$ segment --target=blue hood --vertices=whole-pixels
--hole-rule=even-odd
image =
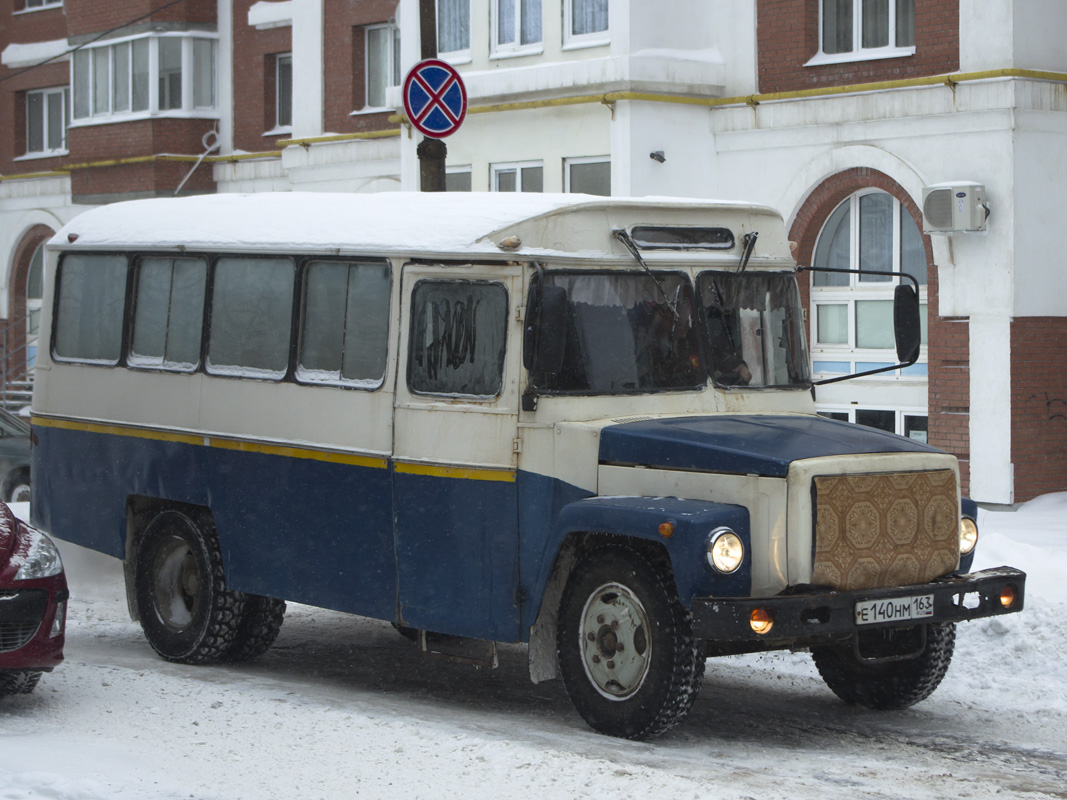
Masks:
[[[667,469],[785,477],[792,461],[823,456],[911,452],[940,453],[938,449],[916,441],[875,429],[816,416],[725,415],[717,416],[671,418],[618,424],[602,429],[599,456],[601,463],[635,464]]]

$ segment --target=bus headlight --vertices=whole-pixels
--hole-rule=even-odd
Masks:
[[[724,574],[734,573],[744,561],[744,546],[740,537],[731,529],[727,527],[719,527],[712,531],[709,537],[707,547],[707,558],[710,565],[718,571]]]
[[[962,555],[970,554],[974,549],[976,545],[978,537],[978,530],[975,521],[969,517],[962,517],[960,522],[959,535],[959,547]]]

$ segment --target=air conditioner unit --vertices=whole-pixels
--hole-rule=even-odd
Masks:
[[[924,187],[922,199],[923,227],[925,233],[950,233],[956,231],[984,231],[989,212],[984,185],[972,182],[959,181]]]

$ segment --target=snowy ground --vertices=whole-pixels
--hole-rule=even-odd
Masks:
[[[953,665],[940,689],[928,700],[904,712],[878,713],[845,707],[823,686],[807,657],[798,653],[710,660],[704,688],[689,719],[673,732],[649,744],[620,741],[593,734],[574,713],[558,681],[534,686],[527,678],[523,648],[504,647],[499,670],[489,671],[423,658],[387,625],[306,607],[292,607],[276,646],[260,661],[250,665],[200,668],[168,664],[155,657],[126,611],[118,562],[63,544],[72,595],[64,665],[44,678],[35,693],[0,702],[0,800],[131,798],[262,799],[364,798],[508,798],[635,797],[698,798],[1067,798],[1067,493],[1039,498],[1013,512],[983,512],[977,568],[1009,564],[1029,572],[1027,609],[1020,615],[961,625]]]

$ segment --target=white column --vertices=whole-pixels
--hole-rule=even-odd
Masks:
[[[402,85],[405,77],[412,67],[421,60],[420,19],[418,0],[399,0],[397,11],[397,24],[401,32],[401,86],[397,91],[397,111],[403,113]],[[419,191],[419,166],[416,149],[421,136],[409,126],[401,125],[400,156],[401,191]]]
[[[233,17],[232,0],[220,0],[217,11],[218,17],[218,41],[216,49],[216,103],[219,116],[218,125],[220,153],[231,154],[234,148],[233,129]]]
[[[293,117],[292,134],[294,138],[306,138],[322,135],[324,131],[323,125],[324,91],[323,83],[324,65],[324,50],[323,37],[324,19],[323,0],[294,0],[292,28],[293,76]]]
[[[1011,459],[1011,318],[1003,315],[972,315],[969,322],[970,356],[970,402],[969,411],[970,445],[970,497],[979,502],[1010,504],[1014,502],[1013,466]]]

